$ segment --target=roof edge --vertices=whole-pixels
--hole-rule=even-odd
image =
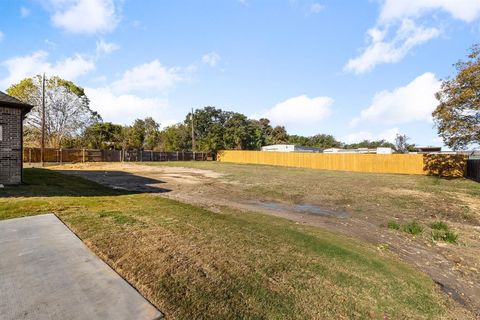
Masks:
[[[20,100],[1,91],[0,92],[0,106],[23,109],[27,114],[33,107],[33,105],[24,102]]]
[[[34,106],[26,103],[14,103],[10,102],[0,101],[0,106],[4,106],[13,108],[17,108],[25,110],[26,112],[30,112],[33,107]]]

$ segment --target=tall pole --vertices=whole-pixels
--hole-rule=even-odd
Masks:
[[[195,152],[195,140],[194,123],[194,110],[192,107],[191,118],[191,128],[192,132],[191,130],[192,138],[192,152]]]
[[[44,166],[45,156],[45,73],[43,74],[42,85],[42,126],[41,131],[42,129],[41,136],[41,164],[42,168]]]

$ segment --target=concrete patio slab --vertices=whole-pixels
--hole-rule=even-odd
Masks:
[[[104,319],[132,319],[147,320],[162,319],[162,314],[113,270],[96,256],[53,214],[43,215],[0,221],[0,318],[4,320],[30,319],[40,320],[47,319],[57,320]]]

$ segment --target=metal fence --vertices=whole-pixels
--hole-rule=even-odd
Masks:
[[[480,158],[476,159],[469,159],[467,162],[467,168],[466,177],[473,180],[480,182]]]
[[[137,162],[148,161],[214,161],[216,157],[215,153],[197,152],[167,152],[144,150],[109,150],[87,149],[62,149],[46,148],[44,156],[45,162],[54,162],[58,163],[67,162],[110,162],[133,161]],[[24,148],[23,159],[24,163],[36,163],[41,162],[41,148]]]

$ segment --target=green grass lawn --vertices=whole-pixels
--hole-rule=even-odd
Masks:
[[[25,185],[0,189],[0,220],[51,212],[56,214],[96,253],[172,319],[361,319],[448,318],[453,314],[452,307],[427,276],[406,265],[388,253],[356,240],[270,216],[225,209],[217,213],[163,198],[153,194],[139,194],[116,191],[82,179],[40,169],[26,169],[25,174]]]

